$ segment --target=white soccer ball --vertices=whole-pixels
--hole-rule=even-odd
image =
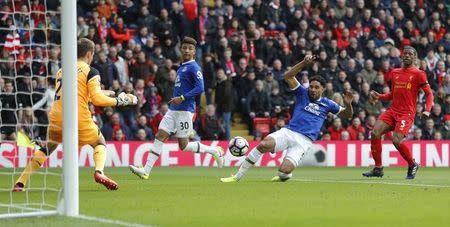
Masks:
[[[235,137],[229,142],[228,147],[230,152],[233,156],[240,157],[244,155],[245,155],[249,148],[249,144],[247,140],[245,138],[237,136],[238,137]]]

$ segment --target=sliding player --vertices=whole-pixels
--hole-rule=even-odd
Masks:
[[[352,103],[353,97],[353,93],[347,93],[344,98],[345,108],[340,106],[332,100],[322,96],[326,83],[325,79],[319,76],[314,76],[309,79],[309,88],[303,87],[296,78],[296,75],[306,66],[314,62],[315,57],[307,55],[304,60],[297,64],[284,74],[284,79],[292,90],[295,91],[297,97],[294,109],[293,117],[289,122],[288,126],[268,135],[263,141],[249,153],[236,174],[225,178],[219,179],[223,182],[236,182],[242,179],[250,167],[251,167],[259,160],[263,153],[282,151],[286,151],[286,155],[278,171],[278,176],[273,177],[271,181],[285,181],[291,178],[293,170],[297,167],[303,155],[310,147],[313,141],[317,139],[324,121],[329,113],[338,114],[342,117],[349,118],[353,115]]]

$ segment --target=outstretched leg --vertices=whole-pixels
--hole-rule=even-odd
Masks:
[[[243,177],[244,177],[247,171],[259,160],[263,153],[270,152],[274,150],[276,143],[275,139],[271,136],[269,135],[261,141],[259,145],[258,145],[254,148],[252,150],[247,156],[241,165],[237,173],[231,177],[221,178],[222,183],[223,182],[234,182],[238,181]]]
[[[160,155],[161,154],[164,142],[169,138],[170,134],[164,130],[161,129],[156,133],[154,142],[153,147],[150,151],[145,167],[137,167],[133,165],[128,166],[132,172],[133,173],[142,179],[148,179],[150,173],[153,167]]]
[[[18,179],[15,184],[13,191],[18,192],[26,190],[24,188],[32,173],[39,169],[46,160],[48,155],[50,155],[56,148],[58,144],[49,141],[48,143],[47,141],[46,147],[42,147],[35,151],[33,155]]]
[[[223,150],[220,146],[215,147],[209,146],[203,144],[198,141],[193,142],[189,142],[188,138],[178,138],[179,146],[181,150],[186,151],[197,153],[208,153],[212,155],[216,161],[218,168],[222,168],[224,163]]]

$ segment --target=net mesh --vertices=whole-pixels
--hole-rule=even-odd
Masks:
[[[60,168],[52,168],[61,166],[60,154],[52,154],[40,170],[32,174],[26,185],[26,192],[16,193],[11,190],[33,153],[34,149],[16,146],[16,141],[19,131],[23,133],[38,144],[35,149],[40,146],[45,146],[47,139],[48,118],[47,113],[53,101],[54,93],[54,80],[56,72],[61,67],[60,58],[60,2],[52,0],[9,0],[0,2],[0,47],[1,53],[0,64],[1,114],[0,123],[1,133],[0,156],[0,215],[51,210],[56,210],[62,194],[62,172]]]

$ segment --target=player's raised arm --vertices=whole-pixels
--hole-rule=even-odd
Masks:
[[[107,94],[101,89],[100,82],[100,77],[99,72],[95,68],[91,68],[88,77],[88,88],[90,96],[90,99],[95,106],[105,107],[110,106],[121,106],[132,105],[137,103],[137,98],[133,95],[129,95],[122,93],[116,98],[107,97],[111,94]]]
[[[298,87],[300,85],[296,78],[296,76],[304,67],[309,65],[313,63],[315,61],[316,57],[311,55],[306,55],[304,59],[300,62],[295,65],[289,70],[284,74],[284,79],[288,84],[290,88],[290,89],[294,89]]]
[[[353,115],[352,100],[353,102],[353,93],[351,92],[347,92],[344,96],[344,104],[345,106],[343,110],[339,112],[339,116],[347,119],[352,117]]]

